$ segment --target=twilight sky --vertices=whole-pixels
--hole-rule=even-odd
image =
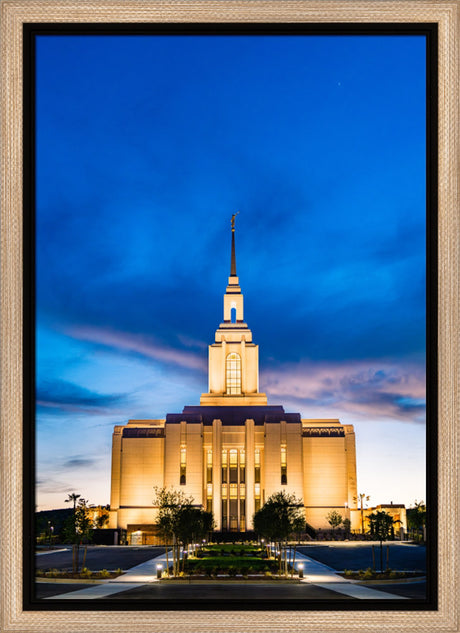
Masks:
[[[68,492],[76,491],[94,503],[109,503],[112,429],[130,419],[160,418],[195,403],[207,388],[207,348],[222,317],[222,299],[230,267],[230,217],[237,209],[237,270],[245,300],[245,318],[260,349],[260,388],[272,403],[308,417],[337,418],[356,427],[358,490],[371,496],[370,505],[425,499],[425,40],[418,36],[41,36],[37,42],[37,509],[62,508]]]

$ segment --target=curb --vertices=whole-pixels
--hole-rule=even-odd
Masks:
[[[264,578],[259,580],[229,580],[225,579],[219,580],[199,580],[195,579],[191,580],[187,579],[181,580],[172,580],[162,579],[160,583],[170,585],[183,585],[187,584],[196,585],[223,585],[234,584],[239,585],[244,584],[259,585],[266,584],[271,586],[275,584],[300,584],[301,580],[272,580]]]
[[[87,579],[57,578],[35,577],[35,583],[47,583],[70,584],[105,584],[114,579]]]
[[[419,582],[427,580],[425,575],[423,576],[418,576],[418,577],[394,579],[376,580],[360,581],[362,580],[350,580],[351,583],[362,585],[387,585],[411,583]]]

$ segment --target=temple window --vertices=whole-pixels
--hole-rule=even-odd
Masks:
[[[226,359],[226,384],[227,394],[241,394],[241,359],[239,355],[235,353],[230,353]]]

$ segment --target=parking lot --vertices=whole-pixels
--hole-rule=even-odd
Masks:
[[[92,571],[103,570],[101,569],[114,570],[119,568],[125,570],[151,559],[163,553],[164,547],[144,546],[93,546],[89,545],[87,549],[87,553],[85,566]],[[38,554],[35,558],[37,568],[46,570],[55,568],[61,570],[72,571],[72,548],[69,546],[65,546],[65,551],[45,551]],[[84,545],[80,549],[79,559],[81,564],[83,559]]]

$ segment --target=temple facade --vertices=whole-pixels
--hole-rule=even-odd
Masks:
[[[162,420],[131,420],[125,425],[115,427],[113,435],[110,516],[109,527],[126,529],[130,543],[155,543],[155,522],[156,510],[153,504],[155,486],[181,490],[193,499],[195,504],[213,512],[216,530],[242,532],[252,530],[252,516],[274,492],[284,491],[294,494],[303,501],[306,521],[313,527],[328,529],[327,515],[332,509],[351,520],[352,528],[359,529],[360,515],[357,504],[355,433],[352,425],[342,425],[338,419],[302,419],[299,413],[285,411],[282,405],[268,405],[266,394],[259,391],[259,370],[258,347],[253,341],[252,333],[244,319],[244,300],[236,270],[234,215],[232,221],[230,274],[223,300],[223,319],[215,333],[214,341],[209,347],[208,392],[202,395],[198,406],[185,406],[182,413],[170,413]]]

